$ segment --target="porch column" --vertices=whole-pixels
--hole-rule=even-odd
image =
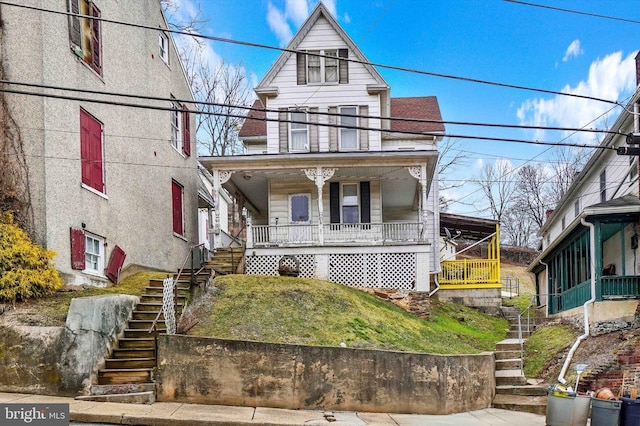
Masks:
[[[428,190],[427,185],[427,178],[426,164],[422,164],[421,166],[413,166],[407,168],[412,177],[416,178],[419,181],[421,189],[421,193],[420,212],[422,229],[421,230],[421,240],[425,237],[427,229],[428,220],[427,201],[427,194]]]
[[[324,183],[334,175],[336,169],[332,168],[325,168],[318,166],[314,169],[302,169],[308,179],[315,182],[318,193],[318,230],[319,244],[324,245],[323,211],[322,194]]]
[[[215,169],[212,170],[213,180],[213,197],[215,208],[214,233],[219,236],[221,228],[220,221],[220,192],[221,188],[224,183],[228,182],[233,172]],[[218,248],[222,247],[221,238],[214,238],[214,248]]]
[[[251,215],[247,212],[246,219],[246,248],[253,248],[254,244],[253,242],[252,223]]]

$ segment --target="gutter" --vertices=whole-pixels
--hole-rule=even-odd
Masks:
[[[583,215],[580,219],[582,224],[590,229],[590,246],[591,260],[590,264],[591,274],[591,298],[583,304],[584,318],[584,333],[578,337],[568,353],[564,364],[558,377],[558,381],[564,385],[567,383],[564,377],[574,354],[583,339],[589,336],[589,322],[588,305],[592,303],[596,300],[596,281],[595,258],[595,226],[591,223],[586,221]]]

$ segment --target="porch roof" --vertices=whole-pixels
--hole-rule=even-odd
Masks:
[[[552,241],[550,245],[543,250],[532,262],[527,269],[529,272],[533,272],[541,265],[541,261],[568,237],[579,226],[581,226],[581,218],[598,217],[612,217],[627,218],[631,219],[631,216],[635,216],[635,221],[640,214],[640,200],[637,195],[628,194],[628,195],[586,207],[581,214],[572,221],[562,232],[559,236]]]
[[[413,206],[417,192],[418,180],[411,176],[407,168],[425,165],[427,173],[427,188],[430,188],[439,154],[435,149],[427,151],[380,151],[313,153],[298,153],[266,154],[222,157],[200,157],[200,161],[208,170],[232,171],[230,179],[224,186],[232,192],[240,192],[258,212],[266,212],[268,207],[269,180],[302,177],[307,179],[303,170],[319,167],[335,169],[332,181],[361,180],[381,180],[382,199],[387,207]]]

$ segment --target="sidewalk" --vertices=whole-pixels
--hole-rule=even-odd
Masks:
[[[221,406],[164,402],[159,402],[149,405],[81,401],[70,398],[41,395],[0,393],[0,403],[40,404],[47,403],[69,403],[71,421],[77,422],[164,426],[251,425],[374,425],[415,426],[419,425],[440,426],[467,426],[508,425],[545,426],[545,416],[491,408],[472,412],[447,415],[425,415],[323,411]]]

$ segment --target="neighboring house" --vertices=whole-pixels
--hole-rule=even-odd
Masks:
[[[234,216],[236,206],[234,198],[222,187],[219,193],[219,197],[215,197],[215,192],[213,188],[213,177],[203,166],[199,165],[199,172],[202,183],[199,192],[198,225],[199,238],[198,243],[203,245],[208,251],[213,251],[216,246],[220,247],[239,246],[242,244],[238,240],[237,235],[233,235],[235,221]],[[216,198],[217,202],[213,200]]]
[[[281,263],[299,270],[300,276],[320,278],[349,285],[429,291],[431,278],[439,271],[439,226],[436,166],[438,157],[437,144],[444,132],[436,97],[392,98],[388,84],[320,2],[255,89],[258,99],[239,133],[248,154],[234,157],[208,157],[198,159],[213,174],[215,194],[222,187],[242,196],[248,214],[245,273],[277,275]]]
[[[122,269],[132,265],[169,270],[178,268],[192,244],[197,241],[197,161],[192,152],[195,123],[189,112],[193,98],[171,35],[162,31],[168,26],[158,0],[115,1],[110,0],[71,0],[58,2],[28,2],[57,12],[87,15],[79,17],[7,5],[0,6],[3,80],[51,87],[47,89],[31,88],[31,92],[44,93],[44,97],[0,93],[8,109],[2,124],[14,127],[27,165],[33,235],[38,243],[58,253],[55,261],[67,284],[108,285],[107,278],[116,282]],[[99,100],[157,106],[166,110],[143,109],[104,103]],[[99,92],[162,98],[165,102],[104,95]],[[157,29],[145,29],[92,19],[88,17],[146,25]],[[52,98],[45,94],[67,96],[75,99]],[[4,85],[4,88],[25,89],[19,86]],[[96,93],[76,92],[72,89],[83,89]],[[71,88],[63,92],[54,87]]]
[[[548,314],[571,315],[594,295],[595,303],[591,309],[594,320],[604,320],[610,318],[633,318],[640,293],[640,280],[638,262],[638,237],[640,229],[640,201],[638,197],[638,157],[618,155],[615,149],[628,146],[627,135],[638,131],[638,124],[634,124],[633,108],[640,98],[640,90],[637,90],[628,105],[623,109],[607,135],[557,206],[550,214],[539,232],[542,242],[542,251],[527,269],[534,273],[539,306],[545,306]],[[591,284],[595,285],[595,295],[591,291]]]

